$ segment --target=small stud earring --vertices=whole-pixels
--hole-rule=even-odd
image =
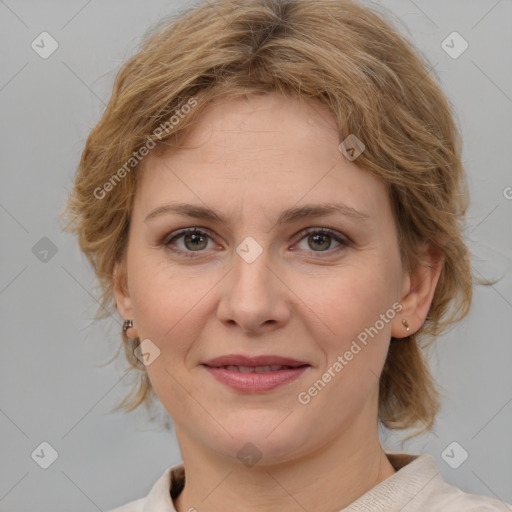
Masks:
[[[133,321],[131,320],[125,320],[123,324],[123,332],[126,333],[128,329],[133,327]]]
[[[408,322],[404,319],[403,318],[402,323],[406,329],[407,333],[408,331],[409,333],[410,329]]]

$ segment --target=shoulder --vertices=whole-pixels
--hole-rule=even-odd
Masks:
[[[401,454],[386,454],[397,472],[371,491],[372,498],[376,498],[394,510],[391,505],[399,505],[401,512],[414,512],[418,511],[439,512],[512,512],[512,506],[496,498],[468,493],[444,480],[437,468],[433,456],[426,454],[421,455]]]
[[[444,481],[438,483],[430,496],[429,505],[432,511],[447,512],[452,512],[464,510],[464,512],[512,512],[512,506],[498,499],[487,496],[468,493],[457,487],[451,485]]]
[[[145,498],[141,498],[127,503],[117,508],[106,511],[107,512],[141,512],[143,511],[146,499]]]
[[[169,467],[165,470],[153,485],[146,496],[127,503],[114,509],[109,510],[106,512],[152,512],[156,510],[165,510],[169,512],[176,512],[173,503],[173,499],[182,489],[184,485],[184,468],[182,463]]]

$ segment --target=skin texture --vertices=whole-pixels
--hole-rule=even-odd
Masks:
[[[340,510],[395,472],[380,445],[377,428],[378,381],[392,336],[400,338],[408,335],[401,321],[406,318],[412,333],[418,330],[426,317],[439,275],[440,263],[425,252],[429,264],[410,274],[401,265],[396,228],[386,187],[380,180],[343,157],[335,119],[323,106],[274,95],[225,100],[209,106],[198,119],[184,149],[146,156],[134,202],[126,258],[126,280],[120,271],[114,292],[121,317],[134,320],[129,336],[152,340],[161,353],[146,369],[158,397],[172,417],[186,470],[186,486],[174,503],[178,511],[196,510],[221,511],[231,502],[239,510]],[[236,391],[215,380],[200,364],[214,357],[232,353],[250,355],[270,354],[291,357],[312,365],[296,380],[269,392],[247,393]],[[397,302],[403,307],[308,404],[300,404],[296,396],[314,384],[361,333]],[[278,215],[287,208],[330,202],[343,203],[369,216],[365,221],[336,213],[277,226]],[[167,214],[144,221],[149,212],[162,204],[178,202],[215,208],[225,216],[225,222]],[[235,250],[250,235],[264,251],[249,264]],[[262,457],[251,467],[242,464],[236,455],[247,442],[255,446]],[[198,227],[209,236],[195,242],[186,236],[165,244],[177,230]],[[318,228],[331,228],[349,243],[311,237]],[[172,252],[171,246],[193,256]],[[313,233],[300,233],[309,227]]]

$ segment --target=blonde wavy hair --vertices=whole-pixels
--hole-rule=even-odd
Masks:
[[[338,121],[340,141],[354,133],[367,149],[358,157],[357,164],[387,182],[399,236],[400,251],[404,266],[411,270],[421,264],[421,246],[426,242],[443,254],[443,267],[427,319],[419,331],[398,343],[393,338],[380,379],[378,419],[389,429],[419,428],[413,436],[431,429],[438,411],[440,396],[426,362],[425,349],[441,333],[467,314],[471,303],[473,279],[468,251],[462,235],[462,224],[469,201],[461,157],[461,140],[450,104],[433,77],[430,65],[382,14],[349,0],[213,0],[182,12],[158,25],[147,35],[139,52],[123,64],[116,78],[111,98],[100,121],[89,134],[64,212],[69,222],[65,229],[78,235],[79,245],[96,272],[101,292],[96,320],[117,313],[113,292],[115,264],[124,262],[130,218],[140,164],[136,165],[99,199],[98,189],[106,190],[105,184],[145,145],[177,147],[205,107],[213,100],[274,92],[319,102],[328,107]],[[131,411],[143,403],[148,407],[156,397],[144,367],[133,353],[140,341],[121,336],[129,366],[139,371],[134,387],[116,408]],[[192,97],[198,104],[164,135],[154,134]]]

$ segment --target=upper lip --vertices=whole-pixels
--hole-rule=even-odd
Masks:
[[[212,367],[230,366],[228,365],[239,366],[253,367],[277,365],[297,367],[305,365],[309,365],[308,363],[290,358],[274,355],[247,356],[234,354],[230,354],[211,359],[201,364]]]

